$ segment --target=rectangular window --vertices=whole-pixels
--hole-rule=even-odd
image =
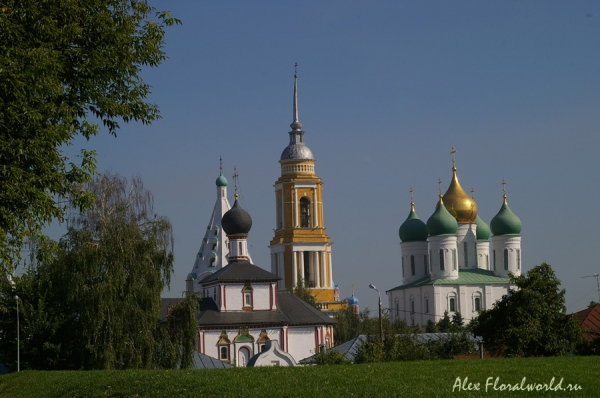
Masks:
[[[223,360],[227,360],[229,359],[229,355],[228,354],[229,350],[227,346],[221,346],[220,349],[220,359]]]
[[[449,309],[450,312],[455,312],[455,300],[454,298],[450,298],[449,303],[450,308]]]
[[[469,265],[468,260],[468,243],[466,242],[465,241],[463,245],[464,247],[464,260],[465,268],[468,268]]]
[[[481,299],[479,298],[475,298],[475,311],[477,312],[481,310]]]
[[[444,253],[443,249],[439,249],[440,263],[440,270],[443,271],[444,269]]]
[[[415,274],[415,262],[414,255],[411,255],[411,275],[414,276]]]
[[[508,264],[508,249],[504,249],[504,269],[507,270],[509,269]]]

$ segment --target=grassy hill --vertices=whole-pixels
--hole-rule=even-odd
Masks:
[[[0,397],[190,397],[306,397],[325,396],[329,397],[400,396],[512,396],[597,396],[600,389],[600,359],[596,357],[559,357],[555,358],[536,358],[427,361],[291,368],[265,368],[149,371],[145,370],[113,371],[61,371],[51,372],[27,371],[0,376]],[[542,384],[542,391],[509,391],[507,386],[520,385],[525,376],[524,388],[532,383]],[[553,389],[563,379],[560,385],[565,390],[543,391],[543,384],[549,384],[554,377]],[[462,387],[469,387],[468,383],[479,383],[479,390],[466,391]],[[578,384],[581,389],[577,391],[568,391],[568,384]],[[495,389],[493,382],[498,378]]]

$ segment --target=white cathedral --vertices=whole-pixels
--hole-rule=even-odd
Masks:
[[[491,221],[492,245],[490,250],[490,227],[478,216],[477,205],[473,198],[467,194],[459,184],[454,157],[455,151],[453,147],[453,178],[446,193],[442,196],[440,187],[439,201],[433,214],[425,223],[417,216],[412,198],[410,213],[399,229],[401,251],[402,285],[387,291],[392,320],[402,319],[409,325],[426,325],[429,320],[437,322],[448,312],[450,317],[459,312],[466,322],[477,316],[478,311],[491,308],[494,302],[502,297],[514,286],[510,284],[509,271],[517,276],[521,274],[521,221],[508,207],[505,188],[501,209]]]

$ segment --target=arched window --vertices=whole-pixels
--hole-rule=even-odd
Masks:
[[[508,249],[504,249],[504,269],[506,270],[510,269],[508,267]]]
[[[474,310],[477,312],[481,310],[481,298],[477,297],[474,300]]]
[[[439,249],[439,253],[440,269],[442,272],[445,268],[444,265],[444,253],[443,249]]]
[[[494,269],[492,270],[496,270],[496,250],[493,250],[493,267]]]
[[[210,267],[215,267],[215,258],[211,258],[210,265]]]
[[[396,313],[396,317],[400,316],[399,315],[399,301],[397,297],[395,301]]]
[[[427,315],[429,312],[429,303],[427,294],[426,294],[424,299],[424,303],[425,311],[424,311]]]
[[[306,197],[302,197],[300,200],[300,226],[305,228],[310,227],[311,219],[311,213],[310,204],[311,204],[310,200]]]
[[[468,268],[469,264],[468,263],[468,243],[466,242],[463,243],[464,251],[464,260],[465,268]]]
[[[452,250],[453,260],[453,270],[456,270],[457,268],[457,258],[456,249],[454,249]]]
[[[212,247],[212,249],[213,251],[217,249],[217,243],[214,243]]]
[[[414,255],[411,255],[411,275],[414,276],[415,274],[415,262]]]
[[[243,308],[246,309],[252,309],[253,307],[253,290],[250,286],[246,285],[242,290],[243,298]]]
[[[454,312],[456,311],[455,298],[450,298],[449,301],[449,312]]]
[[[521,266],[521,262],[520,249],[518,249],[516,250],[517,256],[517,270],[520,270]]]
[[[414,315],[415,313],[415,305],[414,300],[411,300],[410,303],[411,315]]]
[[[404,270],[404,257],[401,257],[402,269],[402,277],[406,276],[405,275]]]
[[[427,255],[424,255],[424,274],[427,275],[428,275],[428,260]]]
[[[228,362],[230,361],[229,354],[230,341],[225,330],[223,330],[219,340],[218,342],[219,352],[219,359],[223,361]]]

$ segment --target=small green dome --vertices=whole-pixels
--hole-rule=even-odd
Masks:
[[[399,235],[402,242],[419,241],[426,241],[428,236],[427,227],[423,221],[419,219],[414,209],[414,206],[411,202],[411,210],[407,218],[404,222],[400,227],[399,231]]]
[[[488,225],[477,215],[474,221],[476,225],[476,236],[477,240],[489,240],[490,234],[490,229]]]
[[[224,187],[228,185],[228,182],[226,178],[221,174],[220,175],[216,180],[216,185],[219,187]]]
[[[490,224],[492,233],[495,235],[519,235],[521,231],[522,227],[521,221],[510,209],[507,204],[505,196],[504,202],[500,210],[494,218],[492,219]]]
[[[430,236],[451,235],[455,235],[457,232],[458,224],[455,218],[451,215],[443,204],[441,196],[439,201],[434,212],[427,222],[427,230]]]

